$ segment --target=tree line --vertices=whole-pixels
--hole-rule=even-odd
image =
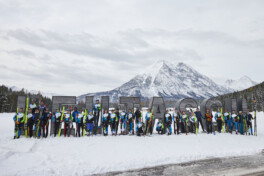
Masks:
[[[25,89],[21,89],[20,91],[14,91],[10,88],[7,87],[3,85],[1,86],[0,87],[0,112],[16,112],[17,110],[17,97],[20,96],[25,96],[29,97],[31,101],[34,100],[37,102],[38,102],[40,98],[41,98],[45,105],[46,104],[51,105],[51,100],[49,97],[45,97],[39,92],[36,94],[25,91]]]

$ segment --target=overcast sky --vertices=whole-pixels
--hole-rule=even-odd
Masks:
[[[30,90],[36,90],[67,95],[78,95],[86,93],[109,90],[119,86],[141,72],[150,64],[158,60],[169,60],[180,61],[190,65],[198,71],[208,76],[218,83],[222,83],[226,78],[238,79],[246,74],[255,81],[262,82],[264,73],[264,0],[258,0],[129,0],[81,0],[77,1],[63,0],[44,0],[40,1],[32,0],[0,0],[0,83],[11,86],[24,87]]]

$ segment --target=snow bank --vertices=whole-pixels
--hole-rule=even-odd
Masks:
[[[258,136],[246,136],[226,134],[219,134],[213,135],[201,134],[197,135],[163,136],[155,135],[151,137],[121,136],[111,136],[105,137],[101,136],[78,138],[58,138],[50,137],[46,139],[28,139],[22,138],[18,140],[13,140],[13,131],[14,125],[12,120],[13,114],[0,114],[1,123],[0,126],[0,175],[87,175],[91,174],[140,168],[160,165],[177,163],[214,157],[238,156],[255,154],[264,149],[264,117],[263,113],[258,113]]]

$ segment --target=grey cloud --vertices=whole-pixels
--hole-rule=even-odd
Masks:
[[[77,35],[71,35],[65,34],[65,35],[49,31],[44,31],[37,33],[27,30],[12,30],[7,32],[7,36],[11,37],[30,45],[43,48],[50,50],[59,50],[67,52],[74,54],[95,57],[101,59],[110,59],[114,61],[119,61],[128,62],[132,61],[136,59],[148,59],[170,57],[176,57],[181,55],[184,51],[176,48],[172,48],[158,47],[145,40],[139,36],[122,34],[120,38],[113,38],[110,40],[91,35],[91,34],[84,33]]]
[[[31,57],[29,58],[35,57],[35,54],[32,52],[28,50],[22,49],[18,49],[20,50],[5,51],[8,53],[20,56]]]
[[[144,40],[153,39],[161,39],[159,40],[165,39],[177,42],[179,42],[183,40],[191,42],[199,42],[197,43],[206,42],[216,44],[234,45],[238,46],[251,47],[263,48],[264,38],[255,40],[242,40],[224,32],[208,30],[208,31],[201,30],[187,29],[176,31],[172,31],[160,29],[151,30],[133,29],[135,30],[120,31],[119,33],[123,35],[131,36],[131,38],[136,38],[138,37],[146,39]]]

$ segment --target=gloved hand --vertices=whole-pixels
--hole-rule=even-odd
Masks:
[[[20,124],[20,122],[16,121],[15,122],[16,124]]]

